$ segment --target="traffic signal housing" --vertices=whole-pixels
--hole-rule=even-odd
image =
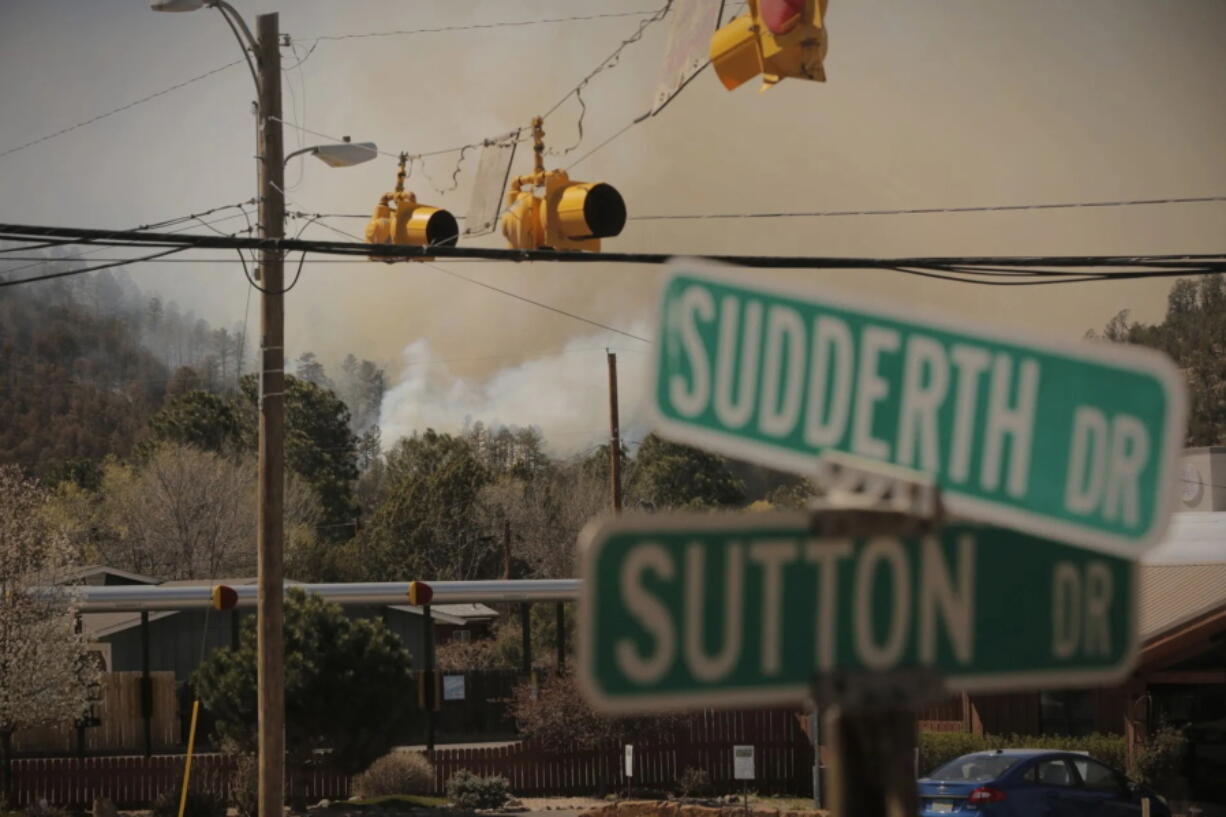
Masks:
[[[408,587],[407,594],[410,604],[416,606],[429,605],[433,596],[433,591],[431,587],[428,583],[420,581],[410,581]]]
[[[600,251],[601,239],[619,235],[625,225],[627,213],[624,201],[619,192],[608,183],[572,181],[565,170],[552,170],[521,176],[512,181],[506,200],[507,208],[502,217],[502,230],[511,247],[518,249],[542,249]]]
[[[235,589],[226,585],[215,585],[212,590],[211,595],[211,602],[213,609],[221,611],[230,610],[236,606],[238,600],[238,596]]]
[[[457,220],[449,211],[419,203],[414,193],[398,190],[381,197],[365,230],[366,242],[373,244],[391,244],[428,247],[435,246],[454,246],[457,242],[459,233]],[[426,257],[399,258],[384,256],[371,256],[371,260],[391,262],[402,260],[428,261],[433,259]]]
[[[827,33],[824,23],[827,0],[748,0],[749,13],[736,18],[716,31],[711,40],[710,57],[718,77],[726,88],[732,90],[761,73],[764,79],[763,91],[787,77],[808,79],[825,82],[826,78],[823,62],[827,52]]]
[[[512,248],[524,250],[544,249],[600,251],[600,239],[619,235],[626,223],[626,206],[620,194],[613,186],[600,182],[582,182],[571,180],[565,170],[546,171],[544,167],[544,134],[542,117],[534,117],[532,126],[535,157],[533,172],[513,179],[509,186],[501,222],[502,231]]]

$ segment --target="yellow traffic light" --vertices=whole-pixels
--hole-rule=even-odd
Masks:
[[[237,603],[238,597],[235,589],[226,585],[215,585],[212,590],[211,595],[211,602],[214,609],[222,611],[232,609]]]
[[[535,162],[534,172],[511,180],[506,199],[507,208],[501,219],[502,231],[511,247],[518,249],[600,250],[600,239],[619,235],[626,222],[626,207],[620,193],[609,184],[572,181],[565,170],[545,171],[543,161],[543,134],[541,118],[533,119]]]
[[[395,191],[382,195],[365,230],[366,243],[420,246],[454,246],[458,239],[458,225],[454,216],[447,210],[420,204],[413,193],[404,191],[405,165],[407,157],[402,154]],[[371,260],[381,260],[389,263],[400,259],[383,256],[371,256]],[[425,257],[414,257],[406,260],[432,260]]]
[[[433,596],[432,587],[425,582],[419,581],[410,581],[408,587],[407,594],[410,604],[416,606],[429,605]]]
[[[727,89],[733,89],[761,73],[764,79],[763,91],[786,77],[803,78],[818,81],[826,81],[823,63],[827,50],[827,33],[824,23],[827,0],[748,0],[749,13],[736,18],[715,32],[711,40],[710,57],[718,77]]]

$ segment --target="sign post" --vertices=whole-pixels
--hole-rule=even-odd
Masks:
[[[1173,505],[1174,468],[1184,434],[1184,388],[1176,367],[1161,354],[1134,346],[1082,342],[1062,343],[975,325],[961,317],[940,318],[847,297],[799,295],[731,277],[716,267],[682,258],[663,288],[649,388],[655,425],[663,437],[811,477],[820,454],[835,452],[931,474],[950,513],[1134,558],[1161,539]]]
[[[742,781],[743,801],[746,814],[748,814],[748,781],[755,780],[754,745],[735,745],[733,749],[734,771],[734,779]]]

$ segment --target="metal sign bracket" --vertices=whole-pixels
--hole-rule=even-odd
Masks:
[[[912,667],[880,672],[831,672],[813,677],[813,701],[825,704],[825,732],[831,751],[827,770],[829,803],[835,817],[909,817],[917,813],[916,768],[917,713],[920,707],[945,695],[943,678],[931,668]],[[810,528],[816,538],[861,538],[875,536],[916,537],[938,531],[945,518],[938,486],[930,476],[906,469],[829,452],[819,460],[816,482],[821,495],[809,504]]]

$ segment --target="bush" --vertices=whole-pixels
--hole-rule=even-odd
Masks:
[[[235,757],[235,766],[231,778],[231,799],[239,817],[257,817],[259,810],[258,777],[258,758],[254,755],[237,753]]]
[[[460,770],[447,781],[446,788],[447,797],[457,806],[463,808],[499,808],[510,796],[509,780],[500,776],[478,776],[467,770]]]
[[[686,767],[677,780],[677,788],[682,797],[698,796],[708,794],[711,788],[711,778],[708,770],[691,767]]]
[[[211,794],[195,791],[189,789],[184,813],[184,817],[226,817],[226,804],[223,798]],[[180,795],[177,790],[160,794],[153,802],[152,813],[153,817],[177,817],[179,811]]]
[[[1108,735],[1097,733],[1082,737],[1056,736],[990,735],[981,736],[959,732],[920,732],[920,774],[931,772],[941,765],[964,754],[1000,748],[1024,748],[1079,751],[1087,751],[1092,757],[1122,771],[1126,764],[1126,741],[1122,735]]]
[[[1169,798],[1182,800],[1186,782],[1182,775],[1187,749],[1187,739],[1183,729],[1164,726],[1154,733],[1137,754],[1133,771],[1137,779]]]
[[[394,751],[376,760],[365,772],[354,778],[353,793],[362,798],[406,794],[427,794],[433,789],[434,775],[433,766],[425,756],[416,752]]]

